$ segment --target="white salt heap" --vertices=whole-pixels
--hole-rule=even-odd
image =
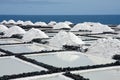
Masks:
[[[70,29],[71,27],[67,24],[63,22],[60,22],[53,26],[53,29],[60,29],[65,28]]]
[[[33,28],[31,29],[24,34],[22,39],[23,39],[24,42],[28,42],[36,38],[49,38],[44,32],[38,29]]]
[[[25,23],[23,21],[19,20],[15,23],[19,25],[23,25]]]
[[[37,22],[33,25],[39,26],[43,26],[41,27],[49,26],[44,22]]]
[[[25,26],[33,26],[34,24],[30,21],[26,21],[22,24]]]
[[[113,32],[115,31],[108,26],[109,25],[104,25],[100,23],[86,22],[82,23],[80,23],[74,26],[71,30],[72,31],[86,30],[91,31],[91,33],[98,33],[109,32]]]
[[[0,25],[0,32],[4,32],[9,29],[4,25]]]
[[[107,58],[111,58],[112,56],[116,54],[120,54],[120,41],[116,39],[109,38],[107,39],[100,39],[96,41],[96,42],[91,45],[86,53],[89,54],[93,55]]]
[[[48,24],[48,26],[52,27],[57,24],[55,21],[50,21]]]
[[[76,25],[70,30],[73,31],[86,30],[91,31],[91,29],[92,31],[91,26],[84,24],[80,23]]]
[[[16,24],[16,22],[15,21],[11,19],[11,20],[8,21],[8,24]]]
[[[68,33],[64,31],[60,31],[59,33],[54,36],[54,37],[49,40],[49,45],[55,46],[61,48],[62,48],[63,45],[78,45],[76,46],[80,45],[83,45],[84,43],[82,40],[75,35],[73,33],[69,32]]]
[[[72,25],[73,23],[69,21],[64,21],[64,23],[66,23],[68,25]]]
[[[9,23],[5,20],[4,20],[0,23],[2,24],[6,24]]]
[[[9,29],[5,31],[5,33],[4,37],[10,37],[15,34],[25,34],[25,30],[18,26],[12,26],[14,27],[10,27]]]

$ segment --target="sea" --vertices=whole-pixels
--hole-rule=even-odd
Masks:
[[[61,22],[66,21],[70,21],[74,23],[75,24],[85,22],[99,22],[103,24],[117,25],[120,24],[120,15],[0,15],[0,22],[4,20],[8,20],[7,21],[11,19],[15,20],[16,21],[20,20],[24,21],[28,21],[28,20],[33,22],[42,21],[48,23],[51,21]]]

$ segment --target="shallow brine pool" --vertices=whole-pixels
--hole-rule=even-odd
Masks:
[[[89,78],[91,80],[120,80],[120,68],[118,69],[114,69],[101,71],[96,71],[84,73],[79,74],[85,77],[85,78]]]
[[[40,68],[33,66],[35,65],[31,65],[21,61],[14,57],[2,57],[4,58],[0,58],[0,65],[1,63],[0,68],[0,76],[7,75],[17,74],[31,72],[36,71],[47,70],[41,67],[38,67]]]
[[[58,52],[51,54],[43,54],[39,55],[41,54],[37,55],[26,55],[26,57],[37,60],[37,61],[51,65],[55,66],[56,67],[76,67],[83,66],[92,65],[104,63],[103,62],[102,63],[103,59],[101,60],[99,59],[97,63],[97,61],[93,61],[93,59],[90,59],[92,58],[96,58],[96,59],[98,58],[94,57],[89,56],[92,57],[90,58],[88,56],[84,55],[79,52],[71,51],[72,52],[66,51],[64,52]],[[111,61],[106,61],[109,62]]]

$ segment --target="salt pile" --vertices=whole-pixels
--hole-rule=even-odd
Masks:
[[[5,20],[4,20],[0,23],[2,24],[6,24],[9,23]]]
[[[107,58],[111,58],[112,56],[116,54],[120,54],[120,41],[116,39],[108,38],[106,39],[100,39],[98,40],[89,47],[88,52],[85,53],[93,55]]]
[[[76,46],[80,45],[83,45],[84,43],[82,40],[75,35],[73,33],[69,32],[68,33],[64,31],[60,31],[59,33],[54,36],[54,37],[49,40],[49,45],[55,46],[61,48],[62,48],[63,45],[76,45],[74,46],[78,45]]]
[[[64,23],[68,25],[72,25],[73,23],[69,21],[64,21]]]
[[[12,26],[14,27],[10,27],[9,29],[5,31],[5,33],[4,37],[10,37],[15,34],[25,34],[25,30],[18,26]]]
[[[0,32],[4,32],[9,29],[4,25],[0,25]]]
[[[44,22],[37,22],[33,25],[38,26],[43,26],[41,27],[49,26]]]
[[[31,29],[24,34],[22,39],[23,39],[24,42],[28,42],[36,38],[49,38],[44,32],[38,29],[33,28]]]
[[[84,30],[91,31],[91,26],[84,24],[80,23],[76,25],[70,30],[72,31],[76,31],[83,30],[86,31]]]
[[[16,22],[15,21],[11,19],[11,20],[8,21],[8,24],[16,24]]]
[[[48,26],[52,27],[57,24],[55,21],[50,21],[48,24]]]
[[[91,31],[91,33],[98,33],[109,32],[113,32],[115,31],[108,26],[109,25],[104,25],[100,23],[86,22],[82,23],[80,23],[74,26],[71,30],[71,31],[75,31],[84,30]]]
[[[71,27],[65,23],[61,22],[60,22],[53,26],[53,29],[62,29],[63,28],[70,29]]]
[[[25,23],[23,21],[19,20],[15,23],[18,25],[23,25]]]
[[[25,26],[33,26],[34,24],[30,21],[26,21],[22,24]]]

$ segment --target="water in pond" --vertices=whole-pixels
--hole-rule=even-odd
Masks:
[[[29,52],[33,52],[40,51],[46,49],[44,47],[32,44],[20,44],[18,45],[6,45],[0,46],[0,48],[5,49],[3,50],[7,50],[14,53],[20,53]]]
[[[40,71],[45,69],[41,67],[41,69],[39,69],[30,65],[26,64],[22,62],[9,57],[10,58],[0,58],[0,65],[1,63],[0,68],[0,76],[7,75],[15,74],[19,74],[25,72],[27,72]]]
[[[26,56],[29,58],[34,59],[40,62],[46,63],[47,64],[52,65],[56,67],[76,67],[90,65],[94,65],[94,64],[87,56],[79,54],[71,54],[74,53],[78,53],[76,52],[71,52],[73,53],[69,52],[64,52],[60,53],[60,52],[57,54],[51,54],[41,55],[37,56],[39,55],[34,56],[36,55],[32,56]]]
[[[85,77],[85,78],[89,78],[91,80],[120,80],[120,67],[119,69],[107,70],[101,71],[97,71],[85,73],[84,73],[79,74]]]

